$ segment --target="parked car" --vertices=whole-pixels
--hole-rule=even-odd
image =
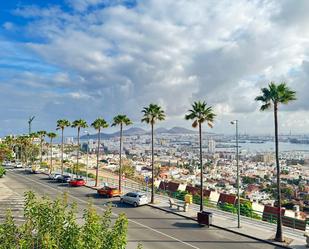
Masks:
[[[21,162],[16,162],[18,163],[15,163],[14,167],[17,168],[22,168],[23,166]]]
[[[102,196],[106,196],[110,198],[114,197],[115,196],[120,196],[121,194],[121,193],[117,187],[116,187],[105,186],[97,190],[98,195]]]
[[[57,181],[60,182],[64,183],[68,183],[72,180],[71,176],[67,175],[59,175],[61,176],[57,177]]]
[[[138,192],[130,192],[126,194],[122,196],[121,195],[120,201],[126,203],[133,205],[135,207],[147,204],[148,202],[148,198],[146,194]]]
[[[84,186],[86,183],[84,179],[80,178],[76,178],[74,179],[72,181],[72,178],[69,182],[69,185],[73,187],[75,187]]]
[[[49,176],[49,179],[53,180],[57,180],[57,178],[58,178],[62,175],[59,173],[53,173],[55,174],[51,174],[47,175]]]

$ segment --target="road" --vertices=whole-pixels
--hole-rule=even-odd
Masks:
[[[181,249],[197,249],[208,248],[212,249],[221,248],[249,249],[260,248],[280,248],[265,243],[219,229],[215,228],[200,228],[196,222],[146,206],[135,208],[119,202],[119,198],[108,199],[102,198],[97,198],[94,190],[84,187],[77,188],[67,187],[67,185],[53,182],[47,179],[47,176],[40,174],[28,174],[21,170],[8,170],[6,178],[0,180],[2,184],[14,192],[16,198],[21,197],[26,190],[31,190],[40,195],[46,195],[55,198],[65,191],[67,191],[70,200],[78,203],[80,215],[88,203],[90,197],[94,206],[101,212],[105,210],[106,205],[111,201],[114,206],[113,211],[114,215],[125,212],[129,220],[128,239],[128,249],[136,248],[138,242],[142,243],[144,249],[152,249],[163,248],[170,249],[174,248]]]

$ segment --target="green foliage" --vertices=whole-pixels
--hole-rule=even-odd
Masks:
[[[31,248],[58,249],[77,249],[81,248],[90,249],[125,249],[127,242],[127,236],[128,220],[124,214],[120,214],[113,225],[111,221],[112,217],[111,207],[109,208],[101,215],[98,214],[95,208],[90,205],[84,210],[83,221],[77,223],[77,205],[68,203],[66,194],[59,198],[53,201],[46,197],[40,198],[36,197],[32,191],[25,193],[25,203],[24,214],[25,222],[20,226],[15,225],[11,212],[8,210],[4,223],[0,224],[0,249]]]
[[[0,178],[2,178],[6,173],[6,172],[5,168],[1,165],[0,166]]]
[[[0,163],[5,160],[12,159],[12,150],[8,145],[4,143],[0,143]]]
[[[232,213],[236,213],[237,212],[237,208],[232,204],[226,203],[221,203],[223,204],[219,204],[218,206],[221,210]]]
[[[48,168],[49,166],[47,162],[41,162],[40,165],[40,167],[44,168]]]
[[[187,191],[183,191],[177,190],[179,191],[174,192],[172,195],[173,198],[178,199],[184,201],[184,198],[187,193],[188,195],[188,192]]]
[[[242,183],[245,184],[251,184],[256,183],[256,178],[249,177],[247,176],[243,176],[242,179]]]
[[[10,249],[14,249],[17,241],[17,231],[18,229],[14,222],[11,210],[8,210],[5,217],[4,223],[0,225],[0,248]]]
[[[91,173],[88,173],[88,177],[91,178],[95,178],[95,174]]]

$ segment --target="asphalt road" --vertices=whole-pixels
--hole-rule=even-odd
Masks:
[[[112,201],[113,207],[113,212],[115,215],[125,212],[129,220],[128,243],[127,249],[136,248],[138,242],[142,243],[144,249],[166,249],[175,248],[179,249],[206,248],[214,249],[219,248],[251,249],[256,248],[281,248],[219,229],[213,228],[201,228],[196,222],[146,206],[135,208],[119,202],[119,198],[107,199],[97,197],[94,190],[84,187],[75,188],[69,187],[65,184],[56,183],[48,180],[46,175],[40,174],[28,174],[21,170],[8,170],[5,181],[1,180],[4,185],[9,188],[18,196],[22,196],[25,190],[31,190],[40,195],[46,195],[55,198],[65,191],[67,191],[70,200],[78,203],[80,214],[82,214],[82,210],[86,207],[90,199],[93,204],[99,211],[103,211],[108,203]]]

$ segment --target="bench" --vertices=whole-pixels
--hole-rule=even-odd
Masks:
[[[170,208],[173,208],[174,205],[177,209],[178,210],[180,210],[181,207],[184,211],[185,212],[189,211],[188,210],[189,204],[185,202],[175,202],[173,199],[169,198],[169,202]]]

